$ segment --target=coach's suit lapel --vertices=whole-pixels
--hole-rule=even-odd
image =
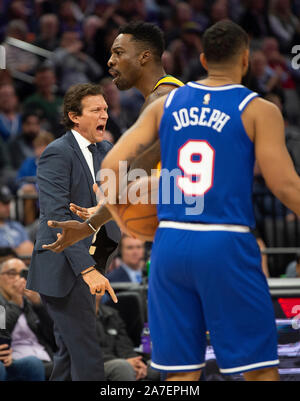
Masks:
[[[82,166],[84,172],[87,178],[87,180],[91,197],[92,197],[93,203],[95,206],[97,203],[95,193],[94,194],[93,187],[94,181],[88,165],[80,148],[74,136],[70,130],[66,134],[66,138],[74,150],[75,155],[77,156]]]

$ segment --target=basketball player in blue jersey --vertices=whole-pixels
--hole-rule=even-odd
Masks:
[[[160,223],[155,236],[152,252],[149,286],[149,323],[153,343],[152,366],[168,373],[168,380],[198,380],[205,363],[206,331],[209,331],[219,367],[223,374],[243,373],[246,380],[278,380],[277,336],[274,313],[267,282],[261,268],[261,256],[255,239],[249,230],[255,224],[251,197],[254,162],[256,158],[268,187],[287,207],[300,216],[300,181],[285,145],[283,119],[278,107],[261,98],[240,84],[248,69],[249,55],[248,35],[237,25],[229,21],[221,21],[209,28],[203,36],[203,52],[200,58],[209,75],[201,82],[192,82],[157,100],[146,109],[132,128],[127,131],[103,161],[102,168],[113,169],[118,177],[119,160],[132,160],[159,138],[161,150],[162,168],[171,171],[178,171],[170,204],[158,203],[157,210]],[[189,197],[204,197],[204,207],[198,215],[187,215],[186,208]],[[115,204],[106,204],[122,229],[123,223],[117,216]],[[180,205],[174,202],[177,192],[185,195]],[[160,196],[164,189],[160,185]]]

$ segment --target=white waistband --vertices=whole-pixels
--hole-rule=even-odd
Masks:
[[[208,224],[194,223],[190,223],[170,221],[160,221],[159,226],[161,228],[171,228],[187,230],[196,231],[225,231],[245,233],[250,232],[250,228],[246,226],[238,225]]]

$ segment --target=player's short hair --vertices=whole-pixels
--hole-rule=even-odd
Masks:
[[[243,50],[249,46],[249,38],[247,33],[237,24],[229,20],[222,20],[213,25],[204,32],[203,39],[203,51],[208,62],[219,63],[230,61]]]
[[[74,123],[69,117],[68,113],[71,112],[75,113],[78,117],[82,115],[82,99],[87,96],[91,96],[102,95],[104,98],[103,90],[101,86],[97,84],[87,83],[83,84],[76,84],[71,86],[66,93],[64,97],[63,112],[63,118],[62,122],[66,129],[70,129],[74,127]]]
[[[132,40],[133,40],[140,44],[142,48],[150,50],[155,57],[155,58],[160,60],[165,48],[164,36],[162,32],[159,27],[154,24],[145,22],[132,22],[119,27],[119,34],[128,34],[132,35]]]

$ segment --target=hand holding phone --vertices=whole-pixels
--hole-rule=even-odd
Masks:
[[[4,343],[0,344],[0,360],[4,365],[6,367],[10,366],[12,363],[12,354],[11,343],[10,339],[2,338],[0,340]]]
[[[1,346],[4,345],[8,345],[8,348],[10,348],[11,344],[11,339],[9,338],[4,337],[0,337],[0,344],[0,349],[3,349],[4,347],[2,348]]]

